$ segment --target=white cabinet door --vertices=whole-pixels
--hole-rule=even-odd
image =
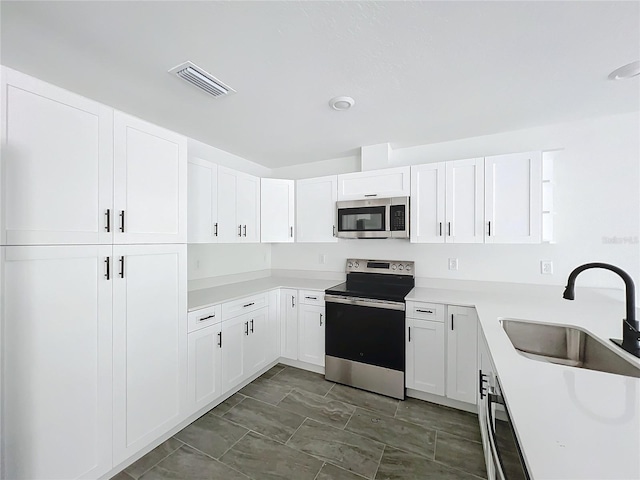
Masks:
[[[301,180],[296,181],[296,197],[297,201],[296,214],[296,242],[337,242],[336,229],[337,175],[321,177]]]
[[[338,200],[354,200],[370,198],[401,197],[410,195],[410,167],[398,167],[393,168],[351,173],[338,175]]]
[[[475,308],[454,306],[447,306],[447,397],[461,401],[476,404],[476,398],[478,374],[477,365],[477,339],[478,323]]]
[[[186,245],[131,245],[127,246],[114,246],[114,319],[113,323],[114,347],[113,383],[114,387],[114,464],[118,463],[156,439],[182,420],[186,411],[187,375],[187,304],[186,273]]]
[[[260,223],[261,227],[261,241],[265,243],[285,243],[294,241],[294,186],[295,182],[292,180],[272,179],[264,178],[261,181],[261,201],[260,205],[261,219]]]
[[[193,413],[209,404],[222,394],[221,335],[221,324],[219,323],[188,334],[188,410],[187,415]]]
[[[445,203],[446,199],[445,190],[445,163],[433,163],[411,167],[410,241],[420,243],[444,243],[446,231],[444,224],[445,220]]]
[[[245,322],[244,315],[241,315],[222,322],[222,393],[227,392],[231,390],[245,378],[244,352]]]
[[[239,172],[237,172],[237,188],[236,197],[237,219],[238,223],[242,226],[242,233],[241,242],[260,242],[260,178]]]
[[[2,174],[0,221],[1,231],[0,244],[17,245],[40,244],[108,244],[112,242],[113,220],[113,110],[72,93],[3,67],[1,91],[2,125]],[[107,212],[111,219],[111,226],[107,222]]]
[[[236,171],[220,166],[218,168],[218,233],[218,241],[221,243],[234,243],[240,241],[241,229],[236,213],[237,176]]]
[[[325,361],[325,307],[323,306],[301,304],[299,310],[299,317],[298,328],[299,332],[298,351],[298,360],[324,367]]]
[[[214,243],[218,241],[218,190],[217,165],[197,158],[190,158],[188,164],[188,217],[187,226],[189,243]]]
[[[406,367],[406,386],[409,388],[438,395],[445,395],[445,351],[444,324],[440,322],[412,319],[408,317],[407,322]]]
[[[269,333],[267,329],[268,323],[268,308],[265,308],[243,315],[246,323],[245,330],[245,344],[243,348],[244,357],[245,373],[246,377],[251,376],[267,364],[267,353],[268,349]]]
[[[281,357],[298,360],[298,317],[297,290],[291,289],[281,289]]]
[[[117,111],[114,114],[114,175],[115,243],[123,244],[140,243],[186,243],[187,209],[187,141],[185,137]]]
[[[486,228],[485,243],[539,243],[541,239],[542,196],[541,169],[541,152],[530,152],[489,157],[485,157],[485,216]]]
[[[3,307],[4,326],[3,337],[3,444],[4,474],[6,479],[60,479],[99,478],[111,469],[112,384],[111,379],[112,349],[112,285],[115,280],[106,278],[106,259],[112,256],[112,246],[5,247]]]
[[[471,159],[446,162],[446,241],[452,243],[484,243],[484,224],[483,220],[484,210],[483,206],[484,198],[484,158]]]

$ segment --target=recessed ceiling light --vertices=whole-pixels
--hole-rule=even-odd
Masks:
[[[640,61],[634,61],[615,70],[609,74],[608,79],[613,80],[628,79],[640,75]]]
[[[355,103],[354,99],[350,97],[346,96],[340,96],[332,98],[329,102],[329,104],[334,110],[342,111],[350,109]]]

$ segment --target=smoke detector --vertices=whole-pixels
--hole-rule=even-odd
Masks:
[[[355,103],[354,99],[350,97],[346,96],[339,96],[333,98],[329,101],[329,105],[334,109],[340,111],[344,111],[350,109]]]
[[[210,95],[217,97],[237,93],[233,89],[222,82],[200,67],[189,61],[187,61],[167,71],[175,75]]]
[[[608,79],[611,80],[616,80],[627,79],[635,77],[640,75],[640,61],[636,61],[618,68],[609,74]]]

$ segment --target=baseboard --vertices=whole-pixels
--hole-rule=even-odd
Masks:
[[[406,391],[406,396],[409,397],[449,407],[460,410],[463,410],[472,413],[477,414],[477,405],[467,403],[441,396],[407,388]]]
[[[294,367],[310,371],[324,375],[325,373],[325,368],[321,366],[284,357],[280,357],[279,361],[277,362],[285,365]]]

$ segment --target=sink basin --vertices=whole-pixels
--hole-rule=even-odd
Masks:
[[[512,319],[502,319],[501,324],[514,347],[521,355],[534,360],[580,368],[640,378],[640,367],[622,357],[604,342],[581,329],[562,325],[555,325]]]

